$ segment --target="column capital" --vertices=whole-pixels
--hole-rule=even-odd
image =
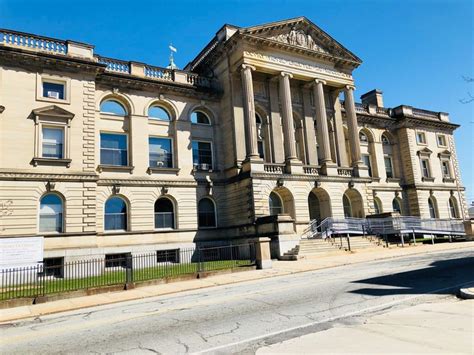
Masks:
[[[287,76],[291,79],[293,78],[293,75],[291,73],[287,72],[280,72],[280,76],[284,77]]]
[[[245,63],[241,65],[241,70],[251,69],[249,70],[253,71],[256,71],[256,67],[252,66],[253,65],[245,64]]]
[[[326,81],[318,78],[316,78],[315,80],[314,78],[314,83],[317,84],[322,83],[320,84],[326,85],[327,83]]]
[[[354,85],[346,85],[344,89],[348,91],[350,90],[354,91],[356,88]]]

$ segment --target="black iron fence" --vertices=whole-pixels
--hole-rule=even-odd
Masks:
[[[246,244],[214,247],[159,250],[153,252],[110,254],[102,258],[64,262],[62,258],[47,259],[35,266],[0,270],[0,300],[29,297],[33,298],[53,294],[92,288],[119,285],[124,285],[148,280],[174,278],[187,275],[255,265],[255,244]]]

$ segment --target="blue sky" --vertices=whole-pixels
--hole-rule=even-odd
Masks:
[[[456,133],[458,156],[460,160],[463,180],[469,200],[474,200],[474,122],[474,102],[464,105],[459,102],[470,91],[474,96],[474,84],[465,82],[461,76],[473,76],[473,0],[428,1],[389,0],[365,1],[317,1],[313,0],[275,1],[179,1],[175,0],[161,1],[54,1],[14,1],[0,0],[0,27],[89,43],[96,46],[96,53],[120,59],[140,61],[161,66],[168,65],[169,42],[178,48],[176,63],[183,68],[214,35],[224,23],[247,26],[299,16],[307,17],[361,58],[364,62],[354,73],[357,88],[356,97],[374,88],[383,89],[385,105],[391,107],[404,104],[436,111],[450,112],[451,121],[463,125]]]

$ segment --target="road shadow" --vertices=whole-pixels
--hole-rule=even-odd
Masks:
[[[367,287],[349,291],[351,293],[374,296],[399,295],[408,294],[421,294],[430,292],[436,294],[454,294],[457,290],[452,289],[445,289],[452,286],[469,282],[474,280],[474,257],[464,257],[455,259],[436,261],[425,268],[402,272],[389,275],[352,281],[352,283],[373,285],[377,287]],[[441,289],[446,290],[442,290],[434,292],[431,291]],[[385,289],[383,286],[391,287]]]

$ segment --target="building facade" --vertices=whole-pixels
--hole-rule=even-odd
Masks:
[[[384,108],[382,91],[374,90],[361,96],[362,103],[355,103],[353,70],[361,64],[361,60],[309,20],[304,17],[247,28],[225,25],[184,70],[157,67],[138,62],[117,60],[96,55],[92,45],[0,29],[0,237],[44,236],[45,257],[72,260],[89,255],[175,249],[196,244],[236,242],[263,235],[278,224],[278,241],[280,254],[295,246],[310,220],[331,217],[359,217],[386,212],[431,218],[467,219],[467,211],[452,132],[459,126],[450,122],[448,114],[403,106]]]

